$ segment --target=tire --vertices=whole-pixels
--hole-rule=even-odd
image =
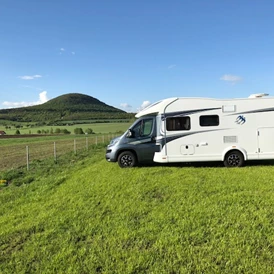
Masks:
[[[125,151],[121,153],[120,153],[118,157],[118,163],[121,168],[133,167],[136,166],[137,162],[137,158],[136,158],[135,154],[130,151]]]
[[[225,167],[242,167],[244,164],[244,157],[242,153],[238,151],[235,150],[228,153],[227,154],[225,157],[224,164]]]

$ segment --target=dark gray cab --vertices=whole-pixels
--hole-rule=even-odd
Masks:
[[[121,136],[113,139],[110,143],[107,148],[106,155],[106,159],[111,162],[116,162],[117,160],[120,167],[131,167],[135,166],[139,163],[153,163],[154,152],[159,151],[159,147],[156,143],[155,136],[156,138],[156,121],[155,116],[149,117],[143,117],[139,119]]]

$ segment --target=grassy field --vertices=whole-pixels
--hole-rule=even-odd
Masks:
[[[0,171],[9,168],[16,168],[27,164],[26,146],[29,146],[29,161],[38,160],[51,157],[54,160],[54,146],[56,147],[57,157],[64,154],[72,151],[85,149],[96,144],[103,143],[108,143],[113,138],[127,130],[131,123],[120,123],[104,123],[80,124],[72,126],[48,127],[26,128],[20,129],[20,138],[0,138],[1,157],[0,160]],[[57,135],[41,134],[36,138],[37,130],[51,130],[55,131],[56,128],[64,129],[65,128],[73,134],[63,134]],[[82,128],[84,132],[88,128],[92,128],[95,134],[88,134],[74,135],[74,128]],[[5,130],[6,133],[11,135],[11,137],[17,137],[14,133],[16,129]],[[29,137],[30,130],[33,137]]]
[[[220,167],[168,166],[153,166],[128,169],[120,169],[117,164],[107,163],[104,158],[104,148],[65,158],[57,165],[40,161],[32,171],[12,170],[1,173],[0,179],[9,181],[10,185],[0,187],[0,273],[230,273],[273,273],[274,252],[274,180],[271,175],[274,171],[274,166],[249,166],[242,168],[229,169]]]
[[[70,134],[74,134],[74,129],[77,128],[82,128],[84,132],[86,129],[90,128],[97,134],[101,133],[102,134],[124,132],[128,129],[132,122],[124,123],[120,123],[116,122],[118,123],[99,123],[81,124],[62,126],[49,126],[31,127],[24,126],[23,128],[19,128],[20,133],[23,134],[37,134],[37,130],[43,131],[44,129],[45,133],[48,129],[49,133],[52,129],[54,133],[56,129],[57,128],[62,129],[66,129],[72,133]],[[0,126],[0,130],[2,130],[6,132],[6,134],[13,135],[14,135],[17,129],[18,128],[12,127],[10,128],[12,129],[6,129],[3,125],[2,128]],[[23,122],[22,125],[24,124]]]
[[[90,135],[56,135],[54,136],[42,135],[38,137],[31,137],[21,138],[25,136],[20,134],[20,138],[2,138],[0,139],[1,147],[0,168],[0,172],[7,169],[20,167],[27,166],[27,157],[31,166],[33,161],[37,160],[41,160],[46,158],[50,158],[54,161],[58,161],[59,157],[69,152],[77,153],[82,150],[87,150],[92,149],[98,145],[103,144],[107,144],[113,138],[118,135],[112,134],[106,134],[100,135],[92,134]]]

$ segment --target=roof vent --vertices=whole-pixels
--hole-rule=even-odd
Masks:
[[[259,98],[270,95],[266,93],[258,93],[256,94],[252,94],[247,98]]]

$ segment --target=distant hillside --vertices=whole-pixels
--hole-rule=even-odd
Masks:
[[[98,120],[121,119],[129,119],[133,117],[133,115],[121,110],[106,104],[93,97],[86,95],[76,93],[72,93],[59,96],[43,104],[34,106],[28,107],[9,109],[4,109],[0,110],[0,119],[24,122],[52,122],[61,121],[90,120]]]

